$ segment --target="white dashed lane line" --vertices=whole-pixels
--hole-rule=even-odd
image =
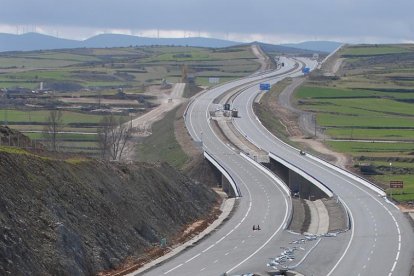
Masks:
[[[194,256],[186,261],[184,262],[187,263],[193,260],[201,255],[201,253],[198,253],[198,254]]]
[[[171,269],[164,273],[165,276],[167,274],[182,266],[184,264],[180,264],[175,267]]]

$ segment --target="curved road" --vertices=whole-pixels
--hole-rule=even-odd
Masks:
[[[335,266],[315,271],[319,275],[346,275],[350,272],[354,275],[409,275],[413,259],[414,245],[414,238],[413,231],[406,218],[395,206],[386,200],[381,192],[368,188],[361,179],[351,176],[342,170],[329,165],[310,155],[303,156],[299,154],[297,150],[287,145],[268,132],[257,119],[252,108],[255,95],[259,92],[257,87],[252,87],[239,94],[234,100],[234,105],[238,107],[240,118],[233,119],[237,128],[259,147],[276,155],[286,160],[315,177],[336,193],[347,207],[352,220],[352,230],[351,237],[344,252]],[[314,258],[310,257],[307,261],[312,262]],[[310,67],[315,65],[307,62]],[[271,83],[278,82],[275,78]]]
[[[413,232],[402,214],[392,205],[356,180],[332,169],[308,155],[303,157],[294,149],[284,144],[264,129],[254,116],[251,106],[257,91],[258,83],[264,79],[273,83],[287,76],[301,75],[300,68],[293,70],[297,61],[285,59],[285,66],[276,71],[257,74],[216,87],[197,97],[189,106],[186,116],[187,128],[194,140],[202,141],[204,149],[216,159],[231,175],[239,187],[242,197],[237,200],[237,207],[229,220],[198,244],[159,266],[145,272],[144,275],[222,275],[225,271],[229,275],[245,273],[251,271],[265,271],[268,258],[274,258],[280,251],[280,247],[288,245],[295,236],[284,230],[291,211],[291,201],[282,184],[258,168],[232,148],[222,142],[212,129],[209,111],[215,111],[214,99],[226,92],[237,87],[246,89],[234,99],[234,104],[238,107],[241,118],[235,120],[236,125],[249,139],[260,147],[284,158],[315,177],[332,189],[348,207],[352,218],[352,230],[329,239],[322,239],[312,245],[311,252],[305,247],[309,254],[305,259],[296,260],[297,269],[308,275],[389,275],[408,275],[409,268],[413,252]],[[252,226],[259,224],[261,231],[253,231]],[[317,65],[306,60],[301,60],[312,67]],[[257,84],[250,88],[253,82]]]
[[[211,127],[208,109],[214,109],[213,100],[220,95],[232,88],[252,81],[259,80],[264,76],[272,76],[289,71],[293,67],[287,66],[276,72],[265,74],[258,74],[220,86],[201,95],[189,106],[186,119],[187,128],[195,140],[202,141],[204,149],[214,157],[230,174],[238,185],[242,196],[237,202],[237,207],[229,220],[207,238],[203,240],[196,246],[187,250],[171,260],[144,273],[144,275],[220,275],[226,272],[230,273],[244,267],[257,271],[266,267],[267,258],[262,256],[266,250],[270,250],[275,241],[280,240],[283,228],[286,224],[291,210],[291,202],[288,194],[283,190],[282,185],[253,165],[234,150],[222,142],[215,134]],[[260,225],[261,231],[253,231],[253,225]]]

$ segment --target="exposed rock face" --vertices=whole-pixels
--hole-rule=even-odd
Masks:
[[[61,161],[29,154],[16,154],[0,151],[0,275],[89,275],[116,267],[128,256],[138,256],[154,243],[159,243],[160,239],[166,237],[168,242],[182,230],[184,226],[196,220],[207,216],[218,200],[215,193],[203,185],[194,183],[165,163],[156,164],[136,163],[130,165],[92,160],[84,161],[79,160]]]

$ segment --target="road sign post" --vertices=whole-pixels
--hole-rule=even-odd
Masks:
[[[220,83],[220,78],[216,77],[211,77],[208,79],[210,84],[216,84]]]
[[[391,189],[391,197],[392,197],[392,193],[393,191],[392,189],[402,189],[401,190],[402,193],[403,185],[403,181],[401,181],[391,180],[389,184]]]
[[[403,181],[394,181],[396,180],[392,181],[394,180],[390,181],[390,188],[397,189],[403,189]]]

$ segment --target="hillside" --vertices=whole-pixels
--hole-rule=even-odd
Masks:
[[[0,33],[0,52],[13,51],[28,51],[58,49],[89,48],[129,47],[130,46],[145,46],[158,45],[169,46],[173,45],[178,46],[204,47],[211,48],[222,48],[245,44],[241,42],[220,39],[201,37],[171,38],[157,38],[118,34],[102,34],[94,36],[84,40],[77,40],[65,39],[37,33],[27,33],[18,35],[12,34]],[[287,44],[275,45],[256,42],[271,48],[272,51],[283,53],[302,53],[303,50],[314,52],[330,52],[337,48],[342,43],[323,41],[312,41],[294,44]]]
[[[312,51],[329,53],[332,52],[344,43],[329,41],[308,41],[306,42],[297,43],[285,44],[281,44],[281,46],[283,46],[291,48],[302,49]]]
[[[141,37],[129,35],[115,34],[103,34],[92,37],[82,41],[58,38],[51,36],[35,33],[28,33],[20,35],[8,34],[0,33],[0,52],[5,51],[30,51],[37,50],[60,49],[79,48],[90,47],[95,48],[118,47],[141,46],[160,45],[192,46],[195,47],[207,47],[216,48],[234,46],[242,43],[237,42],[211,38],[194,37],[184,38],[159,38]]]
[[[186,177],[165,163],[152,164],[136,163],[130,165],[92,160],[70,159],[66,161],[37,156],[16,148],[0,147],[0,258],[0,275],[92,275],[104,270],[109,270],[117,267],[128,257],[141,257],[153,245],[159,244],[162,238],[166,238],[168,244],[180,237],[180,233],[190,224],[197,220],[207,218],[218,201],[217,196],[212,190],[200,184],[195,184]]]

